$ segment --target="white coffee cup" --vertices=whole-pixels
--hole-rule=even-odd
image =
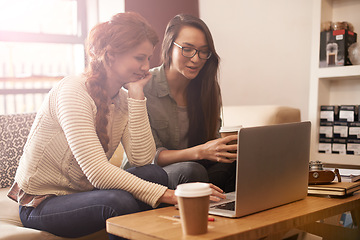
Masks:
[[[197,183],[187,183],[178,185],[175,191],[175,195],[177,196],[181,222],[183,234],[188,235],[194,235],[203,234],[208,231],[208,216],[210,197],[212,191],[208,183],[195,182]]]
[[[222,138],[226,137],[227,136],[233,135],[237,135],[240,129],[241,127],[242,129],[242,125],[237,125],[239,126],[222,126],[219,131]],[[237,140],[236,140],[226,143],[229,145],[237,144]],[[228,152],[235,153],[236,153],[236,151],[230,151]]]
[[[221,137],[223,137],[231,135],[237,134],[240,129],[241,127],[242,129],[242,125],[237,125],[239,126],[222,126],[219,131],[221,135]]]

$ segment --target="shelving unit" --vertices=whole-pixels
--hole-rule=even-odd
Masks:
[[[320,37],[321,27],[321,23],[327,21],[337,22],[338,21],[348,21],[354,25],[354,31],[359,34],[360,32],[360,0],[313,0],[312,42],[311,57],[311,74],[310,81],[309,118],[312,123],[311,161],[320,160],[327,166],[334,167],[355,168],[360,169],[360,156],[318,153],[319,131],[319,127],[320,105],[360,105],[360,65],[320,68],[319,63]],[[358,35],[358,42],[360,40]]]

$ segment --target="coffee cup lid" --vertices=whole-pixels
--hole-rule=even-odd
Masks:
[[[220,128],[220,132],[230,132],[239,131],[240,128],[242,128],[242,125],[237,125],[239,126],[223,126]]]
[[[212,191],[209,184],[207,183],[195,182],[193,183],[186,183],[178,185],[175,191],[175,195],[181,197],[199,197],[211,195]]]

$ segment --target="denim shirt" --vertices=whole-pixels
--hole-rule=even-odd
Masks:
[[[150,73],[151,72],[153,76],[151,80],[147,84],[144,88],[144,93],[147,99],[147,107],[149,118],[150,124],[155,142],[157,148],[163,147],[167,149],[176,150],[183,149],[179,147],[180,143],[180,133],[178,117],[178,107],[176,102],[171,96],[170,91],[166,77],[165,72],[164,65],[161,66],[151,69]]]
[[[150,70],[152,77],[144,88],[144,93],[147,100],[147,109],[151,128],[157,150],[154,161],[156,164],[159,153],[163,150],[177,150],[184,149],[184,142],[181,141],[180,126],[185,124],[183,122],[179,123],[178,116],[178,107],[176,101],[171,96],[170,91],[166,77],[164,65],[161,65]],[[130,167],[127,161],[126,155],[124,154],[122,168],[126,168]]]
[[[144,88],[144,93],[147,100],[147,108],[150,125],[156,146],[156,153],[154,163],[156,163],[160,152],[164,150],[180,150],[188,147],[187,144],[188,140],[181,139],[181,128],[188,126],[188,122],[179,122],[178,107],[176,101],[172,98],[166,76],[164,65],[161,65],[150,70],[152,77]],[[126,154],[124,153],[122,168],[132,167],[127,162]],[[220,117],[218,120],[218,125],[217,129],[219,130],[221,123]],[[220,137],[219,133],[217,137]]]

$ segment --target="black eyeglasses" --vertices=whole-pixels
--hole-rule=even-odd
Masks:
[[[198,50],[194,48],[188,47],[183,47],[177,43],[175,42],[173,42],[173,44],[182,49],[182,54],[184,57],[191,58],[195,56],[198,53],[199,58],[205,60],[209,59],[211,57],[212,53],[211,51],[205,50]]]

